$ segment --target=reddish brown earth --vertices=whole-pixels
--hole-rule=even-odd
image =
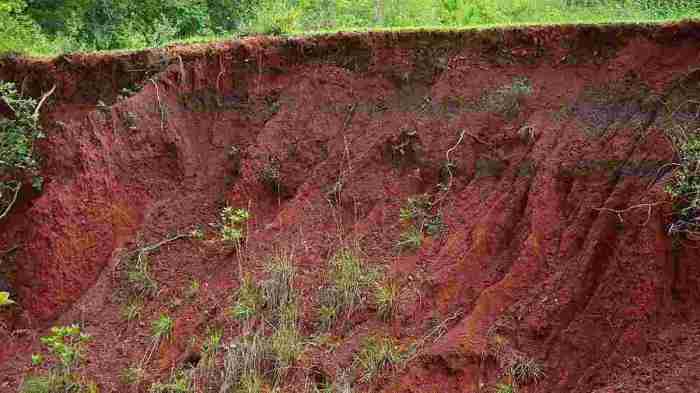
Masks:
[[[544,366],[545,378],[521,387],[520,392],[700,392],[700,254],[697,241],[667,236],[673,208],[663,186],[671,175],[661,166],[675,159],[669,136],[681,126],[696,129],[700,86],[700,23],[658,26],[556,27],[486,31],[347,34],[301,39],[252,39],[201,46],[174,46],[161,51],[100,55],[69,55],[48,61],[13,58],[0,59],[0,78],[17,82],[34,96],[58,86],[42,118],[48,138],[41,142],[43,192],[24,191],[10,218],[0,223],[0,246],[1,270],[12,284],[19,305],[1,315],[0,391],[14,392],[27,375],[41,371],[31,366],[30,354],[41,351],[39,340],[49,326],[79,322],[93,338],[79,373],[98,383],[102,392],[134,391],[120,380],[121,371],[141,359],[150,342],[150,322],[163,312],[175,318],[174,340],[161,346],[149,365],[150,381],[163,378],[184,360],[192,339],[201,341],[209,326],[224,326],[226,343],[242,330],[226,313],[240,279],[235,255],[218,241],[217,215],[223,206],[249,207],[252,215],[243,268],[263,277],[263,260],[278,248],[294,248],[304,314],[303,334],[310,336],[315,332],[315,297],[330,256],[350,240],[357,242],[369,264],[382,265],[403,288],[398,317],[384,323],[369,304],[333,332],[337,350],[308,349],[303,362],[331,377],[348,367],[362,337],[380,332],[394,337],[405,347],[432,331],[437,322],[446,320],[438,340],[427,339],[419,355],[402,367],[385,371],[370,384],[357,384],[356,391],[395,392],[488,392],[505,377],[498,361],[505,354],[531,357]],[[126,322],[122,316],[124,279],[120,253],[200,226],[205,229],[206,240],[180,239],[151,254],[152,272],[161,289],[147,301],[138,321]],[[418,252],[400,252],[395,245],[403,229],[398,212],[410,196],[429,193],[446,226],[440,234],[426,238]],[[263,168],[278,165],[283,189],[277,196],[258,178]],[[194,298],[183,295],[194,278],[203,284]],[[451,179],[441,171],[448,157],[455,165]],[[129,98],[117,99],[121,89],[141,88]],[[339,180],[342,192],[329,192]],[[283,391],[301,390],[291,382]],[[605,209],[628,209],[620,215]]]

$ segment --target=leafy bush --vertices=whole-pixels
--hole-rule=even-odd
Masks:
[[[58,361],[58,369],[62,374],[69,375],[71,371],[82,359],[82,353],[85,343],[90,340],[90,336],[81,332],[81,328],[75,324],[70,326],[52,327],[50,331],[50,335],[41,338],[41,342],[46,346],[49,351]]]
[[[698,221],[700,214],[700,136],[694,133],[682,141],[677,143],[677,152],[679,157],[679,161],[673,178],[666,188],[666,191],[675,199],[675,220],[670,226],[668,232],[672,234],[686,233],[695,235],[700,233],[700,224]]]
[[[38,164],[36,159],[34,146],[37,139],[44,137],[38,122],[38,102],[30,97],[25,97],[20,94],[13,83],[0,81],[0,98],[11,111],[13,116],[9,118],[0,118],[0,219],[5,216],[16,200],[19,191],[23,184],[28,181],[32,184],[40,184],[33,180],[38,174]]]

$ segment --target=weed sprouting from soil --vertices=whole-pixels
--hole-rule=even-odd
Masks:
[[[364,340],[358,353],[356,354],[354,362],[357,367],[363,371],[359,381],[365,382],[369,382],[378,374],[384,370],[392,367],[400,363],[402,358],[401,353],[394,339],[383,336],[369,336]]]
[[[499,383],[501,384],[496,385],[495,389],[495,393],[516,393],[516,390],[513,384]]]
[[[331,327],[339,317],[348,315],[355,311],[363,302],[368,290],[375,281],[377,274],[366,267],[358,252],[345,248],[337,252],[330,260],[327,285],[322,289],[319,295],[319,316],[321,325],[326,328]]]
[[[84,333],[78,325],[56,326],[50,329],[50,334],[41,338],[41,343],[45,345],[55,362],[46,374],[32,376],[25,380],[20,390],[23,393],[30,393],[39,392],[43,393],[66,392],[89,392],[94,385],[79,378],[74,374],[74,370],[82,361],[86,343],[91,340],[91,336]],[[40,364],[44,361],[40,355],[32,356],[33,363]]]
[[[398,307],[398,301],[401,294],[401,289],[399,285],[396,281],[388,280],[387,281],[375,284],[374,299],[377,312],[381,319],[387,321],[392,319],[396,314]]]
[[[261,311],[264,302],[261,288],[258,287],[250,274],[245,274],[241,280],[241,283],[237,293],[236,300],[230,311],[231,316],[237,319],[245,321],[251,319]]]
[[[438,213],[436,214],[432,213],[433,207],[433,203],[427,194],[408,198],[407,202],[400,210],[399,218],[405,229],[401,232],[399,240],[397,244],[400,249],[405,250],[418,250],[422,245],[424,233],[430,236],[438,235],[443,229],[442,216]]]
[[[191,375],[189,373],[182,371],[178,371],[171,375],[167,383],[154,382],[149,389],[149,393],[192,393],[194,386]]]
[[[268,350],[267,350],[264,337],[257,333],[253,333],[239,337],[229,344],[225,346],[223,377],[223,381],[220,392],[228,392],[234,389],[234,391],[257,392],[262,388],[262,376],[265,372],[263,367],[268,357]]]
[[[258,174],[259,180],[267,187],[269,191],[278,196],[283,194],[285,190],[281,173],[281,163],[276,157],[270,157],[265,164],[260,170]]]

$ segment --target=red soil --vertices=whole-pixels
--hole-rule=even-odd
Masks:
[[[142,357],[150,343],[150,322],[165,311],[176,319],[174,341],[161,346],[150,365],[151,378],[163,377],[186,356],[192,338],[201,339],[209,326],[225,326],[225,342],[242,331],[225,313],[240,279],[235,256],[216,241],[218,212],[225,205],[250,207],[253,219],[243,268],[262,276],[263,259],[279,247],[294,247],[307,335],[314,334],[314,298],[330,256],[348,239],[356,239],[370,264],[383,265],[404,290],[397,319],[382,323],[370,305],[333,333],[340,345],[334,353],[311,349],[304,360],[330,376],[349,366],[361,337],[378,331],[393,335],[404,347],[429,333],[437,321],[447,320],[444,335],[427,341],[423,351],[403,368],[388,371],[357,391],[408,392],[487,392],[505,377],[497,360],[520,354],[544,364],[545,378],[521,387],[521,392],[700,392],[700,268],[697,242],[667,236],[672,207],[663,187],[669,176],[658,169],[675,157],[667,135],[678,124],[695,128],[700,86],[700,23],[647,27],[556,27],[490,31],[346,34],[306,39],[256,39],[128,54],[66,56],[49,61],[8,58],[0,60],[0,78],[16,81],[35,96],[55,85],[59,86],[43,119],[48,138],[40,143],[45,183],[40,195],[27,190],[9,218],[0,224],[0,250],[19,248],[2,256],[0,267],[15,289],[19,306],[1,316],[0,391],[13,391],[31,371],[29,356],[41,350],[38,338],[52,325],[80,322],[93,337],[80,373],[99,383],[102,392],[129,392],[118,375]],[[151,254],[152,274],[160,285],[158,295],[146,302],[139,321],[127,322],[121,316],[124,283],[119,253],[199,226],[204,226],[207,240],[177,240]],[[402,230],[398,212],[409,196],[431,193],[446,229],[427,239],[417,252],[398,252],[396,244]],[[260,180],[259,171],[277,165],[283,189],[278,197]],[[448,152],[455,166],[447,193],[438,190]],[[116,99],[122,89],[138,83],[143,88],[128,99]],[[194,278],[203,284],[194,298],[182,295]],[[651,203],[618,214],[598,208],[619,209]],[[340,194],[328,193],[339,180],[343,184]]]

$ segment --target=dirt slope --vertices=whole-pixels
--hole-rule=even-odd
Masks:
[[[10,218],[0,223],[0,250],[7,250],[0,268],[14,287],[20,306],[2,315],[0,358],[0,391],[14,391],[31,370],[29,355],[40,350],[38,339],[50,325],[80,322],[93,337],[81,373],[98,382],[102,392],[131,392],[119,377],[122,370],[142,358],[150,343],[150,322],[165,311],[175,318],[175,340],[161,345],[149,367],[151,381],[162,377],[181,362],[210,325],[224,326],[224,342],[241,333],[241,327],[225,313],[240,282],[236,256],[219,242],[215,224],[222,206],[249,207],[252,215],[243,268],[263,277],[263,260],[278,247],[294,247],[306,336],[315,334],[316,296],[330,257],[351,239],[358,244],[369,264],[383,266],[403,290],[396,319],[383,323],[370,303],[331,333],[338,344],[335,350],[308,349],[303,362],[329,378],[348,368],[363,336],[380,332],[396,338],[404,348],[424,337],[422,351],[409,362],[356,387],[356,391],[397,392],[486,392],[505,380],[504,369],[513,359],[531,358],[545,367],[539,383],[523,383],[520,392],[700,392],[700,271],[698,242],[666,235],[673,209],[664,190],[674,153],[667,136],[681,127],[691,130],[700,126],[700,24],[687,23],[663,26],[557,27],[486,31],[347,34],[305,39],[252,39],[206,46],[173,47],[160,51],[107,55],[71,55],[48,61],[7,58],[0,60],[0,78],[16,81],[34,95],[58,87],[43,120],[48,138],[41,143],[45,184],[41,194],[26,190]],[[151,269],[160,291],[146,302],[137,322],[122,318],[125,282],[120,253],[200,226],[206,240],[179,239],[151,254]],[[397,242],[405,228],[398,216],[408,197],[428,193],[444,225],[415,251],[398,250]],[[195,297],[184,295],[193,279],[202,284]],[[280,181],[276,191],[264,180],[276,172]],[[301,391],[294,377],[284,391]]]

